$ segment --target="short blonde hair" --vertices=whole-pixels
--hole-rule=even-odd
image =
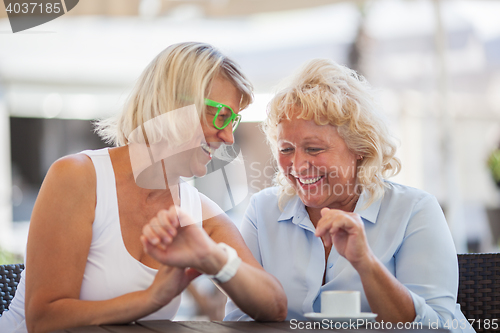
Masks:
[[[142,73],[135,86],[128,100],[122,113],[115,117],[102,120],[96,122],[96,131],[106,142],[119,146],[129,144],[130,134],[137,128],[152,119],[171,111],[194,104],[201,119],[206,122],[204,100],[209,93],[212,82],[216,76],[220,75],[231,82],[242,94],[240,105],[240,110],[246,108],[253,100],[252,85],[244,75],[236,63],[209,44],[193,42],[187,42],[169,46],[157,56],[153,60]],[[170,129],[170,133],[165,134],[165,131],[156,131],[157,136],[169,135],[182,142],[186,141],[186,135],[192,135],[184,131],[177,131],[174,123]],[[162,137],[148,137],[150,143],[159,142]],[[175,136],[185,136],[181,138]]]
[[[327,59],[316,59],[309,62],[291,78],[285,88],[279,91],[268,105],[268,116],[262,126],[276,162],[278,158],[277,128],[280,121],[294,117],[307,120],[313,119],[317,125],[329,124],[336,127],[339,134],[346,144],[350,151],[363,157],[358,165],[357,184],[371,196],[366,207],[383,196],[385,184],[383,180],[397,174],[401,167],[401,161],[395,156],[396,147],[384,121],[377,111],[376,104],[372,96],[371,88],[365,79],[354,71]],[[278,170],[275,176],[275,183],[280,186],[279,196],[279,205],[282,210],[287,201],[297,193],[287,181],[282,171]]]

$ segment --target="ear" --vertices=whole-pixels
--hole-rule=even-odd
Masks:
[[[357,160],[363,160],[363,156],[361,155],[357,155]]]

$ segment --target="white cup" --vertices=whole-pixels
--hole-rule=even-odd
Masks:
[[[323,291],[321,295],[321,313],[331,316],[342,317],[358,317],[360,314],[360,291]]]

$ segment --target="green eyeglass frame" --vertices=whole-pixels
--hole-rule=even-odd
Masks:
[[[216,129],[221,130],[225,129],[232,122],[232,131],[234,132],[238,126],[241,120],[241,115],[235,113],[232,108],[227,105],[208,99],[204,99],[205,105],[217,108],[217,111],[213,119],[213,124]],[[231,112],[231,116],[223,116],[219,117],[219,114],[222,108],[228,108]]]

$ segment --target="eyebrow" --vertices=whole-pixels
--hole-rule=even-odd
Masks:
[[[312,140],[316,139],[321,141],[325,141],[322,139],[323,138],[316,135],[312,135],[314,136],[309,136],[302,139],[305,140]]]
[[[302,139],[304,140],[301,140],[306,142],[309,141],[318,140],[322,142],[320,143],[328,143],[322,137],[315,135],[311,136],[308,136]],[[279,139],[276,141],[281,142],[290,142],[289,140]]]

